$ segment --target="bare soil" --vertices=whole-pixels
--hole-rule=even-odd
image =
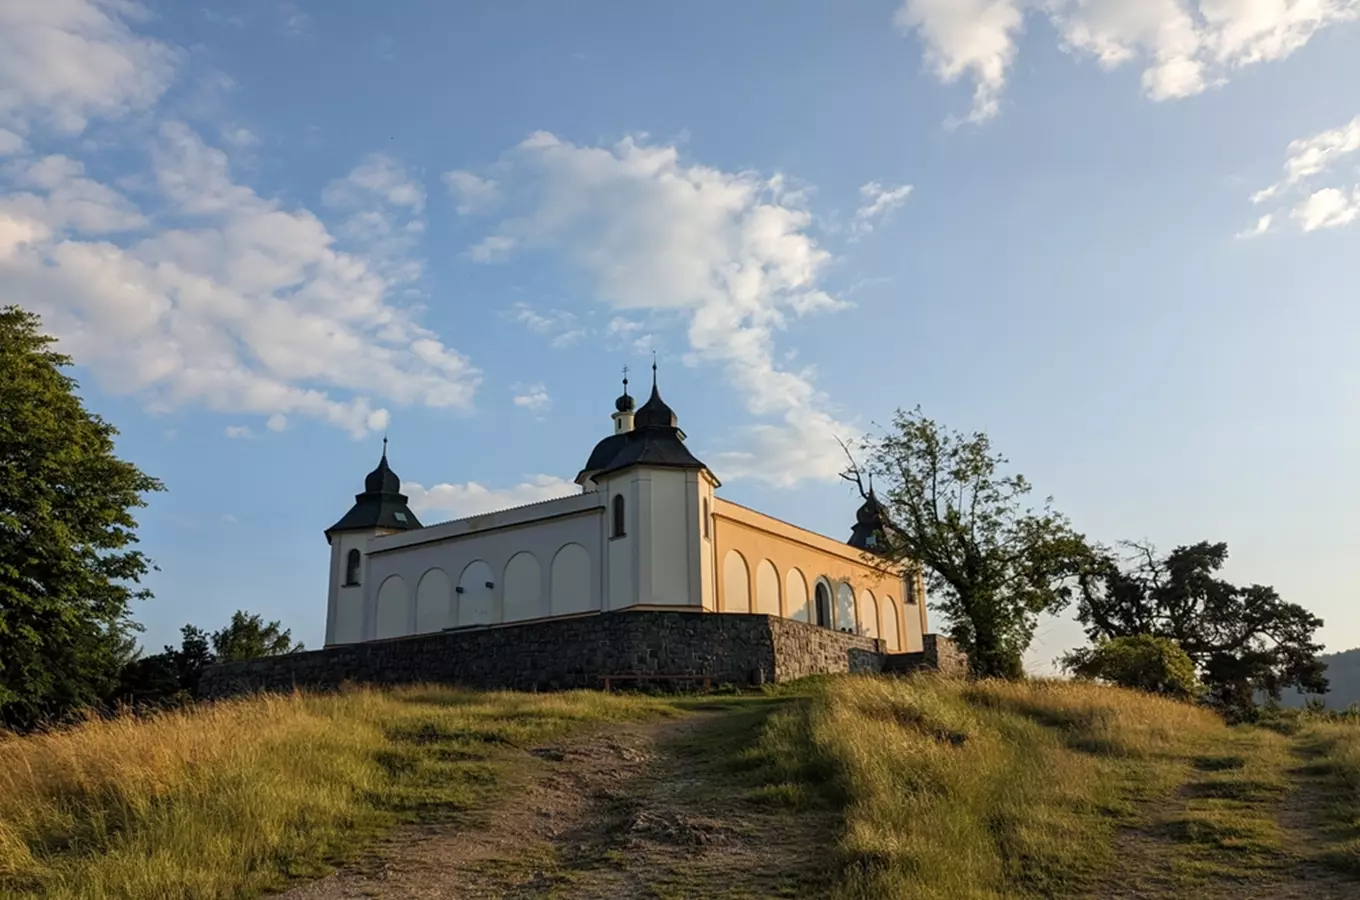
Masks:
[[[528,748],[517,783],[507,784],[504,799],[474,823],[398,829],[364,861],[281,895],[288,900],[357,900],[361,898],[668,898],[817,897],[826,895],[828,873],[818,863],[834,839],[835,819],[831,814],[763,808],[745,799],[737,782],[724,786],[722,769],[693,759],[685,750],[729,713],[701,713],[663,722],[617,725],[549,746]]]

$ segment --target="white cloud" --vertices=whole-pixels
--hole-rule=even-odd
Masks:
[[[587,331],[576,316],[568,311],[557,309],[540,312],[523,302],[514,305],[510,313],[511,317],[522,324],[533,333],[550,337],[551,346],[559,348],[570,346],[587,336]]]
[[[516,246],[516,241],[511,237],[504,235],[491,235],[469,248],[468,254],[473,261],[481,263],[501,262],[507,260]]]
[[[588,275],[599,298],[617,310],[658,311],[684,317],[692,362],[717,364],[754,415],[774,417],[781,422],[750,429],[746,438],[779,453],[779,472],[760,465],[719,473],[721,478],[747,475],[786,485],[805,477],[828,478],[839,466],[839,449],[828,432],[850,429],[833,420],[809,373],[783,370],[774,361],[774,335],[793,318],[840,306],[818,283],[832,256],[810,235],[811,214],[799,204],[800,194],[785,191],[783,179],[683,163],[674,146],[651,146],[630,138],[610,148],[577,146],[540,131],[506,154],[497,169],[528,205],[499,223],[487,240],[498,239],[506,251],[548,250]]]
[[[573,482],[556,476],[539,474],[530,476],[518,484],[505,489],[491,489],[474,482],[463,484],[440,483],[427,488],[415,482],[403,482],[402,491],[408,496],[412,509],[419,513],[440,512],[459,518],[540,502],[580,493],[580,488]]]
[[[894,18],[899,29],[920,37],[928,65],[946,84],[967,76],[974,84],[973,104],[966,121],[979,122],[995,116],[1027,15],[1047,17],[1068,51],[1092,57],[1107,70],[1128,63],[1141,63],[1143,91],[1155,101],[1187,97],[1228,79],[1233,72],[1250,65],[1282,59],[1306,44],[1319,30],[1360,17],[1360,0],[904,0]]]
[[[1260,236],[1269,233],[1274,219],[1273,214],[1267,214],[1260,217],[1257,221],[1254,226],[1238,234],[1238,238],[1247,238]]]
[[[231,179],[226,157],[181,123],[164,124],[153,152],[155,181],[168,207],[163,216],[186,224],[163,228],[121,245],[93,238],[104,231],[139,224],[132,206],[109,187],[86,180],[78,165],[55,156],[9,174],[34,189],[0,211],[0,274],[13,298],[44,315],[44,325],[61,339],[63,349],[91,369],[107,391],[143,395],[155,409],[194,403],[223,413],[316,417],[358,436],[385,427],[389,415],[374,400],[437,407],[468,408],[481,375],[463,356],[448,348],[387,297],[393,282],[361,257],[335,249],[335,238],[315,215],[305,209],[289,210]],[[409,208],[418,202],[380,181]]]
[[[513,401],[515,406],[537,413],[545,411],[551,406],[551,399],[545,385],[541,383],[536,383],[527,386],[521,385],[512,386],[512,390],[516,392]]]
[[[241,126],[226,126],[221,129],[221,137],[224,143],[238,150],[248,150],[257,147],[261,142],[259,137],[248,128]]]
[[[1275,201],[1278,213],[1287,208],[1289,217],[1305,232],[1348,225],[1360,217],[1360,185],[1321,185],[1347,158],[1360,151],[1360,116],[1348,123],[1290,143],[1287,149],[1283,179],[1254,193],[1251,198],[1254,205]],[[1258,227],[1253,233],[1265,233],[1277,217],[1275,213],[1267,213],[1258,220]]]
[[[1298,222],[1303,231],[1308,232],[1321,228],[1335,227],[1350,224],[1360,215],[1360,186],[1348,194],[1341,189],[1333,188],[1325,188],[1312,193],[1292,210],[1291,217]]]
[[[243,439],[252,437],[253,433],[250,427],[246,426],[227,426],[224,431],[226,437],[233,439]]]
[[[7,0],[0,4],[0,125],[24,134],[34,127],[47,127],[68,135],[82,132],[91,118],[117,118],[152,106],[169,86],[182,52],[163,43],[134,33],[128,23],[145,17],[144,7],[128,0]]]
[[[266,426],[270,431],[279,432],[286,430],[288,423],[287,417],[281,414],[276,413],[268,418],[266,422]]]
[[[414,281],[422,275],[423,265],[413,252],[424,233],[425,223],[421,217],[426,199],[424,188],[395,160],[383,154],[372,154],[344,177],[332,181],[322,192],[322,204],[347,215],[336,229],[338,235],[393,283]]]
[[[853,234],[860,235],[870,233],[879,222],[887,218],[892,211],[904,204],[913,189],[913,185],[903,185],[893,188],[886,187],[878,182],[868,182],[860,187],[859,192],[864,201],[856,211],[851,228]]]
[[[467,215],[493,208],[500,200],[499,184],[494,180],[485,178],[464,170],[452,170],[442,174],[442,179],[457,202],[456,210],[461,215]]]

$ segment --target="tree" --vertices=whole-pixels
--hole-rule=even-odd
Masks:
[[[144,505],[143,494],[164,489],[160,482],[114,455],[115,428],[83,407],[74,380],[60,371],[72,361],[51,349],[52,339],[39,333],[39,317],[14,306],[0,308],[0,727],[23,730],[101,701],[114,688],[133,626],[129,618],[131,602],[150,595],[136,586],[151,564],[136,548],[134,509]]]
[[[1020,677],[1022,657],[1031,640],[1040,614],[1060,611],[1070,602],[1075,578],[1094,557],[1086,542],[1047,501],[1038,512],[1023,505],[1031,487],[1021,474],[1007,475],[1000,470],[1009,461],[993,451],[987,435],[948,432],[917,410],[897,412],[887,432],[866,438],[861,447],[866,462],[858,463],[848,447],[850,466],[843,476],[857,485],[861,495],[879,505],[883,527],[875,536],[881,556],[895,563],[924,568],[938,608],[947,617],[949,634],[968,653],[972,671],[979,676]],[[878,492],[864,486],[865,475],[879,484]]]
[[[260,615],[237,610],[227,626],[213,634],[211,639],[217,662],[228,662],[266,656],[282,655],[303,650],[303,644],[293,644],[290,630],[282,629],[280,621],[264,623]]]
[[[118,702],[137,707],[154,706],[186,702],[195,695],[202,672],[217,661],[206,633],[193,625],[184,625],[181,630],[182,640],[179,649],[167,645],[161,653],[134,659],[125,666],[120,678],[120,686],[117,697]]]
[[[1326,692],[1325,665],[1316,657],[1322,648],[1313,638],[1323,620],[1299,605],[1285,602],[1271,586],[1236,586],[1216,576],[1228,558],[1227,544],[1203,542],[1177,548],[1163,558],[1149,544],[1125,543],[1132,556],[1123,562],[1106,553],[1082,578],[1078,616],[1092,641],[1146,635],[1174,640],[1194,662],[1212,702],[1233,716],[1251,716],[1258,691],[1278,700],[1282,689],[1293,686],[1312,694]]]
[[[1078,678],[1098,679],[1129,688],[1186,700],[1195,699],[1201,692],[1194,662],[1173,640],[1142,634],[1099,641],[1093,646],[1072,651],[1062,658],[1062,666]]]

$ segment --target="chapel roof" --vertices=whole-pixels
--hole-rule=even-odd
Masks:
[[[884,522],[882,507],[871,486],[864,502],[856,512],[856,523],[847,544],[858,549],[881,553],[884,549],[883,544]]]
[[[706,469],[706,465],[695,457],[685,445],[675,412],[661,398],[656,380],[656,366],[653,362],[653,386],[648,400],[635,413],[632,430],[616,436],[624,438],[612,458],[598,469],[597,476],[609,474],[634,466],[646,466],[687,469]],[[595,448],[600,450],[609,438]]]
[[[355,495],[355,503],[343,517],[324,532],[327,537],[338,531],[383,529],[401,531],[423,527],[408,505],[408,497],[400,492],[400,479],[388,464],[385,439],[383,453],[378,466],[365,477],[365,492]]]

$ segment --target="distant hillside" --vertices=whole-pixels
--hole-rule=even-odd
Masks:
[[[1326,654],[1319,657],[1327,666],[1326,674],[1330,682],[1331,689],[1323,698],[1328,709],[1345,710],[1351,703],[1360,703],[1360,647],[1335,654]],[[1295,691],[1285,692],[1283,700],[1287,706],[1303,706],[1304,696]]]

